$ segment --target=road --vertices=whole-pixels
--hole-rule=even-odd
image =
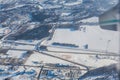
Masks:
[[[73,48],[60,47],[56,46],[46,46],[46,47],[60,49],[64,49],[65,51],[58,50],[60,51],[56,50],[58,51],[52,50],[47,50],[47,52],[60,53],[65,53],[78,54],[92,55],[98,55],[111,56],[119,56],[119,53],[109,52],[104,51],[92,50],[87,49]],[[67,50],[67,51],[66,52],[66,50]]]

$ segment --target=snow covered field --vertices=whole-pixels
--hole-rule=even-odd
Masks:
[[[25,65],[31,65],[35,66],[37,65],[32,62],[37,62],[41,64],[38,64],[38,66],[43,63],[52,63],[56,64],[57,63],[66,64],[70,64],[70,63],[63,60],[58,59],[53,57],[50,57],[41,53],[33,52],[35,53],[31,55],[26,62]]]
[[[25,54],[26,56],[27,52],[28,51],[20,51],[10,50],[6,53],[9,57],[16,58],[23,58]]]
[[[56,30],[51,41],[48,43],[51,44],[55,42],[60,43],[73,44],[78,45],[80,49],[86,49],[85,47],[87,44],[87,49],[89,50],[93,50],[102,51],[109,52],[118,53],[119,49],[118,46],[120,45],[118,44],[119,40],[118,37],[119,39],[118,31],[105,30],[105,29],[100,28],[100,26],[98,25],[81,25],[78,30],[72,31],[69,29],[58,29],[60,28],[56,29]],[[92,17],[94,18],[91,18],[83,20],[83,22],[97,22],[98,24],[98,18],[96,17]]]
[[[96,68],[105,66],[109,66],[108,65],[117,63],[117,61],[108,59],[107,58],[105,59],[98,59],[100,58],[94,55],[89,56],[91,55],[77,54],[72,53],[74,54],[68,53],[60,53],[54,52],[56,53],[49,52],[49,54],[50,54],[61,57],[62,58],[72,61],[82,64],[86,65],[87,66],[91,66],[89,67]]]
[[[72,30],[68,28],[69,29],[60,28],[56,29],[56,30],[53,36],[52,41],[51,39],[48,43],[48,48],[47,46],[48,51],[53,51],[48,53],[54,55],[55,55],[69,60],[77,62],[83,64],[87,66],[91,66],[92,67],[97,68],[101,67],[106,66],[117,63],[117,61],[113,59],[112,61],[110,58],[99,59],[96,55],[87,55],[83,53],[98,53],[100,54],[109,52],[114,53],[118,53],[119,51],[119,47],[118,49],[119,43],[119,39],[118,31],[107,30],[103,29],[98,25],[81,25],[78,30],[76,30],[72,31]],[[91,23],[93,22],[98,23],[98,19],[97,17],[94,17],[90,18],[82,20],[82,22],[87,23]],[[74,48],[70,46],[65,46],[65,44],[74,44],[80,46],[76,48]],[[53,45],[53,43],[57,43],[58,45]],[[63,46],[60,45],[58,43],[62,44]],[[79,54],[79,52],[81,53],[83,54]],[[84,46],[88,45],[87,46],[87,47]]]

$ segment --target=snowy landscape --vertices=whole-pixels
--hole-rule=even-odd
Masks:
[[[119,0],[62,0],[0,0],[0,80],[119,80],[120,78],[120,21],[119,17],[120,15],[119,7],[120,3]]]

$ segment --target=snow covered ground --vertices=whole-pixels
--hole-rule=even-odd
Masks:
[[[23,58],[26,53],[27,55],[27,51],[20,51],[10,50],[6,53],[9,57],[16,58]]]
[[[119,43],[119,39],[118,31],[114,31],[101,29],[99,25],[81,25],[78,30],[76,30],[72,31],[71,29],[67,29],[61,28],[56,29],[56,30],[52,38],[52,40],[48,41],[47,45],[48,45],[47,49],[49,50],[47,51],[53,51],[48,53],[54,55],[55,55],[69,60],[77,62],[83,64],[87,66],[90,66],[94,68],[100,68],[98,67],[108,66],[108,65],[117,63],[117,61],[116,60],[112,60],[109,58],[100,59],[95,55],[87,55],[83,53],[98,53],[100,54],[108,52],[114,53],[118,53],[119,51],[119,47],[118,49]],[[95,22],[93,23],[98,23],[98,17],[92,17],[81,21],[85,23],[90,23]],[[74,44],[79,46],[78,48],[74,48],[69,46],[65,47],[67,46],[55,45],[53,45],[53,43],[70,44]],[[84,54],[79,54],[79,52],[82,53]],[[85,47],[87,44],[87,48]],[[74,53],[77,52],[78,54]],[[57,52],[58,50],[58,54]],[[67,52],[69,53],[66,53]]]
[[[40,63],[45,63],[50,64],[48,63],[58,64],[56,63],[70,65],[76,65],[69,62],[71,61],[76,63],[85,65],[94,69],[95,68],[106,66],[117,63],[117,60],[112,59],[108,58],[100,58],[100,56],[96,55],[87,55],[83,53],[93,53],[93,51],[90,52],[89,50],[102,51],[106,52],[117,53],[118,53],[119,50],[118,45],[118,32],[116,31],[112,31],[101,29],[99,25],[80,25],[78,29],[79,30],[65,29],[64,28],[60,29],[61,28],[56,29],[51,41],[47,42],[47,40],[42,42],[44,43],[41,44],[44,44],[45,41],[49,47],[47,47],[48,51],[46,51],[42,51],[44,52],[51,55],[55,56],[60,57],[59,59],[55,57],[52,57],[41,52],[42,53],[39,53],[32,51],[36,49],[36,46],[33,45],[36,44],[40,41],[27,41],[21,40],[15,41],[16,43],[17,44],[13,43],[4,43],[0,42],[0,45],[13,48],[16,49],[20,49],[20,51],[12,50],[9,50],[5,55],[3,54],[2,53],[0,57],[5,61],[4,58],[10,57],[15,58],[20,58],[24,59],[25,58],[22,56],[26,55],[27,57],[24,57],[26,58],[24,62],[23,60],[24,65],[39,66],[42,64]],[[26,11],[24,16],[20,15],[17,17],[20,17],[20,21],[15,19],[16,20],[12,23],[19,23],[20,26],[21,21],[26,21],[26,22],[30,20],[29,15],[26,14],[29,13],[29,11],[27,12],[28,7],[25,5],[31,5],[30,9],[30,12],[34,11],[35,11],[36,14],[36,9],[39,13],[39,9],[47,9],[52,8],[60,9],[61,15],[61,17],[70,16],[72,11],[75,12],[77,11],[72,10],[74,9],[78,6],[79,7],[75,9],[79,9],[81,8],[77,5],[81,5],[82,1],[83,0],[28,0],[28,2],[31,1],[33,1],[29,4],[30,3],[26,4],[27,3],[27,0],[26,1],[24,0],[0,0],[0,3],[3,4],[7,4],[11,3],[12,4],[4,9],[5,8],[1,8],[1,11],[7,10],[13,11],[14,15],[16,16],[20,9],[25,8],[22,6],[26,6],[24,11]],[[28,68],[22,66],[18,68],[18,70],[12,72],[13,74],[9,75],[15,78],[11,80],[36,80],[32,78],[32,76],[29,77],[27,73],[28,72],[34,72],[34,69],[37,73],[38,74],[39,73],[41,69],[39,68],[32,68],[34,67]],[[91,23],[93,22],[98,23],[98,18],[96,17],[85,19],[80,21],[84,23]],[[90,12],[95,10],[89,5],[88,5],[83,8],[84,13],[89,12],[92,14],[94,13]],[[9,33],[9,29],[0,28],[0,35],[3,33]],[[100,13],[100,11],[104,11],[106,10],[103,6],[95,4],[98,5],[93,7],[100,7],[98,10]],[[29,50],[34,52],[34,53],[29,55],[28,57],[27,52],[26,54],[27,50]],[[73,18],[78,15],[79,17],[81,13],[82,8],[79,13],[79,10],[77,13],[79,14],[73,14],[71,15],[75,15]],[[63,7],[68,10],[70,9],[71,11],[66,12],[61,12],[65,10],[61,9]],[[57,45],[58,46],[53,45],[53,43],[59,43],[65,45],[63,46]],[[6,68],[4,69],[2,69],[0,71],[5,70],[9,73],[9,70]],[[90,14],[86,14],[82,16],[83,18],[88,16]],[[72,44],[72,46],[79,46],[76,48],[74,48],[69,45],[68,44]],[[75,54],[75,52],[81,52],[84,54]],[[49,51],[62,51],[64,52],[50,52]],[[9,16],[10,13],[8,11],[8,14],[3,13],[4,16],[4,14]],[[10,17],[10,20],[13,21],[14,17]],[[58,12],[56,10],[55,13],[59,15],[59,9]],[[34,25],[31,26],[31,24],[30,24],[30,28],[33,29]],[[85,10],[90,7],[92,10]],[[3,74],[2,74],[0,76],[8,76]],[[10,6],[13,4],[15,3],[15,5],[14,6]],[[32,6],[32,4],[31,3],[32,3],[36,6]],[[69,53],[64,53],[65,50],[67,52]],[[0,80],[2,80],[5,78],[1,79],[3,77],[1,77]],[[109,2],[113,4],[113,1]],[[31,7],[32,7],[36,7],[32,9]],[[66,19],[70,20],[68,19],[72,17],[70,17]],[[34,64],[37,62],[38,62],[38,64]],[[21,51],[22,50],[26,50],[26,51]],[[101,54],[101,52],[96,52],[99,53]],[[10,66],[6,66],[4,67],[9,67]],[[9,18],[6,19],[7,20],[8,19],[9,22]],[[35,77],[34,74],[33,74],[34,78]],[[73,7],[75,8],[72,9],[72,7]],[[8,23],[7,27],[9,25]],[[28,76],[29,78],[29,79],[27,78]],[[90,0],[93,1],[95,0]],[[21,1],[22,3],[19,2]],[[66,23],[68,22],[63,22]],[[67,43],[67,46],[65,46],[66,45]],[[116,58],[118,57],[113,57]],[[108,0],[104,0],[106,1]],[[62,59],[63,57],[63,61]],[[67,61],[68,59],[68,63]]]
[[[113,65],[101,67],[94,70],[92,70],[88,72],[83,76],[78,79],[80,80],[120,80],[120,75],[119,77],[120,73],[117,71],[116,67],[116,64],[113,64]]]
[[[116,31],[113,31],[109,30],[101,29],[99,25],[81,25],[78,30],[73,31],[69,29],[58,29],[60,28],[56,29],[56,30],[51,41],[48,43],[51,44],[55,42],[60,43],[73,44],[78,45],[80,49],[85,49],[86,44],[88,46],[88,50],[93,50],[102,51],[109,52],[118,53],[119,51],[119,47],[118,49],[119,43],[118,45],[119,41],[119,37],[118,33],[120,32]],[[96,17],[92,17],[94,18],[89,18],[82,21],[83,22],[97,22],[98,24],[98,18]]]
[[[106,66],[117,63],[117,61],[115,60],[110,59],[106,58],[105,59],[101,59],[97,56],[95,55],[91,55],[79,54],[74,54],[74,51],[72,55],[72,53],[66,53],[62,52],[64,53],[60,53],[54,52],[56,53],[50,52],[48,53],[52,55],[58,56],[65,59],[76,62],[77,63],[79,63],[93,68],[97,68],[101,67]],[[50,63],[50,61],[53,62],[55,61],[50,58],[49,59],[51,60],[45,59],[48,60]]]
[[[50,57],[41,53],[33,52],[35,53],[31,55],[26,62],[25,65],[31,65],[35,66],[37,65],[32,62],[37,62],[42,64],[43,63],[52,63],[56,64],[57,63],[66,64],[70,64],[70,63],[63,60],[58,59],[53,57]],[[39,63],[38,66],[40,65]]]
[[[63,4],[67,6],[72,6],[81,4],[82,2],[82,0],[78,0],[75,2],[67,3]]]

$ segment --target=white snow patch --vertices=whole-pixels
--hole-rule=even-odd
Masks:
[[[78,5],[82,3],[82,0],[79,0],[74,2],[68,3],[66,3],[63,5],[70,6]]]
[[[56,30],[51,41],[48,43],[51,44],[55,42],[62,43],[72,44],[79,45],[80,50],[81,49],[85,49],[84,46],[87,45],[88,45],[88,49],[91,50],[103,51],[117,53],[119,52],[119,47],[118,49],[119,43],[119,38],[118,40],[119,36],[118,33],[119,33],[118,31],[114,31],[101,29],[99,25],[91,25],[93,26],[86,25],[82,25],[80,26],[81,30],[72,31],[69,29],[56,29]],[[86,22],[92,22],[97,21],[99,20],[95,17],[96,18],[91,18],[86,20]],[[86,30],[82,30],[83,27]]]
[[[63,60],[62,60],[52,57],[47,56],[41,53],[36,53],[36,52],[30,56],[26,62],[25,65],[35,65],[35,66],[37,65],[32,62],[36,61],[34,62],[45,63],[56,63],[54,64],[58,63],[69,64],[71,64],[67,62]],[[38,65],[40,65],[39,63]]]
[[[9,57],[16,58],[23,58],[23,55],[27,53],[27,51],[19,51],[13,50],[9,50],[7,53]]]

